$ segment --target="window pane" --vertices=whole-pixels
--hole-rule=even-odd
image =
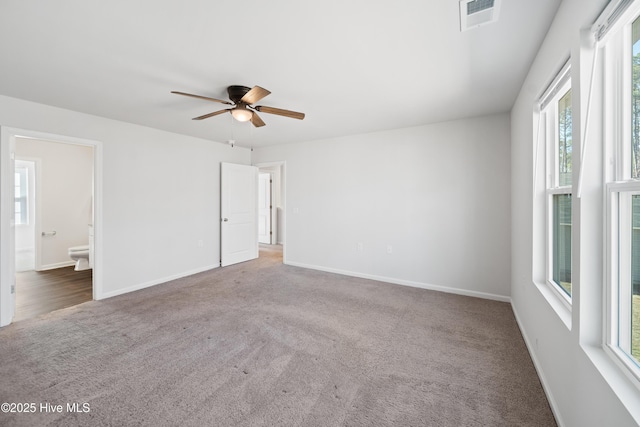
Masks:
[[[632,349],[631,353],[635,360],[640,362],[640,294],[638,293],[637,286],[634,285],[634,290],[632,298]]]
[[[553,243],[552,252],[552,279],[567,295],[571,296],[571,241],[572,229],[571,206],[571,194],[559,194],[553,196],[553,222],[552,237]]]
[[[21,184],[21,177],[19,172],[17,172],[15,173],[14,182],[14,187],[15,197],[17,198],[21,197],[21,190],[20,192]]]
[[[572,167],[572,161],[571,157],[572,151],[572,122],[571,99],[571,89],[558,101],[558,158],[559,186],[566,186],[571,185],[572,181],[571,177]]]
[[[17,225],[26,224],[26,213],[23,208],[23,204],[20,200],[16,200],[14,204],[15,208],[14,209],[14,223]]]
[[[14,220],[16,225],[28,224],[27,193],[27,169],[23,167],[16,167],[15,172],[14,192],[15,198]]]
[[[631,354],[636,360],[640,360],[640,195],[634,195],[632,198],[632,244],[631,255],[632,285],[629,290],[632,295],[620,295],[620,304],[631,304],[631,314],[630,318],[625,319],[626,316],[621,316],[620,321],[626,321],[631,323]],[[622,314],[627,310],[621,310]],[[622,328],[626,330],[626,327]]]
[[[634,179],[640,178],[640,17],[634,21],[632,28],[632,116],[632,130],[631,177]]]

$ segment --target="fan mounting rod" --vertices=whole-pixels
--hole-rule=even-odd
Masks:
[[[244,103],[241,100],[245,95],[247,93],[252,89],[245,86],[235,85],[231,85],[227,89],[229,96],[233,103],[238,104]]]

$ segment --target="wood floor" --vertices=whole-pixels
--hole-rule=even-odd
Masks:
[[[43,314],[92,300],[92,270],[75,271],[74,266],[38,272],[34,271],[20,272],[16,274],[16,311],[13,322],[36,317]],[[282,245],[264,245],[260,244],[261,257],[282,257]]]
[[[73,266],[39,272],[35,271],[20,272],[16,274],[16,311],[13,322],[32,318],[56,310],[75,305],[92,300],[92,270],[76,271]]]

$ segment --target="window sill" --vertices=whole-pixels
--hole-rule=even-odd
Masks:
[[[562,298],[553,291],[547,283],[541,283],[534,281],[535,285],[542,295],[547,301],[551,307],[570,332],[572,324],[572,316],[571,309],[567,307],[566,303],[559,298]]]

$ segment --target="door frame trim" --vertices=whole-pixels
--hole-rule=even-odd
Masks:
[[[269,244],[271,245],[275,243],[276,237],[274,230],[274,217],[273,194],[273,172],[269,171],[268,172],[262,171],[258,168],[259,183],[258,190],[258,197],[260,197],[260,188],[261,190],[260,181],[260,175],[268,175],[270,180],[269,185],[269,205],[270,205],[268,217],[269,217]],[[258,206],[258,218],[260,218],[260,206]],[[259,243],[264,243],[260,241],[260,234],[258,234]]]
[[[287,247],[286,243],[287,237],[287,211],[286,207],[287,193],[287,183],[286,174],[287,172],[286,161],[275,161],[271,162],[262,162],[252,164],[260,169],[263,168],[268,168],[276,166],[279,166],[281,170],[280,177],[280,200],[282,208],[282,217],[281,226],[278,231],[282,235],[283,257],[283,264],[287,264]],[[276,244],[277,242],[277,236],[276,238]]]

